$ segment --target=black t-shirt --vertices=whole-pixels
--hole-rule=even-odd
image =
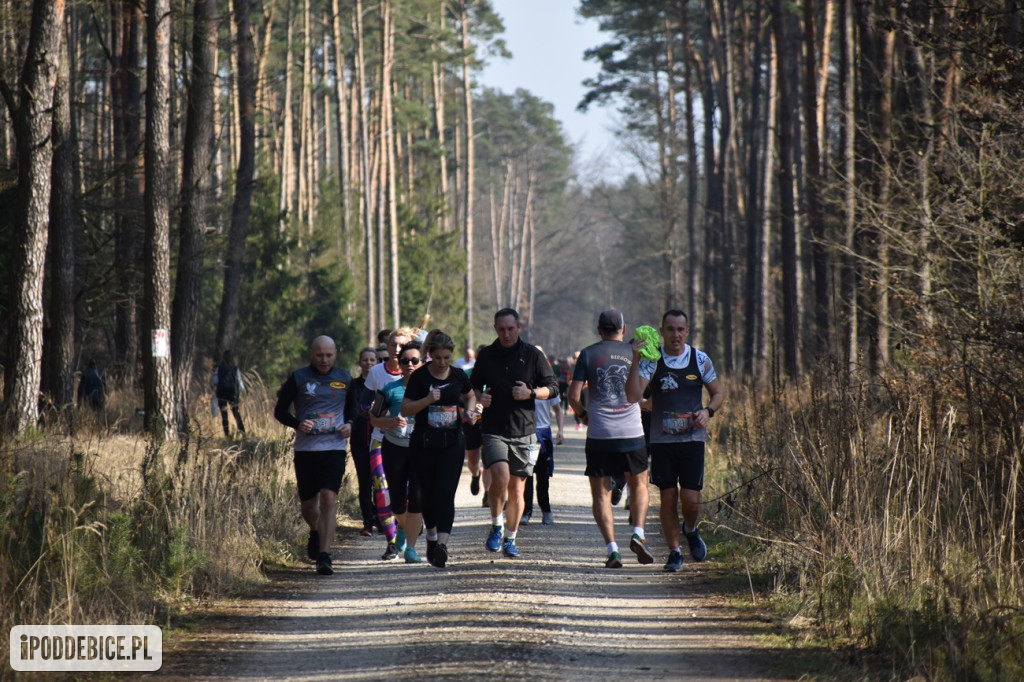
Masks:
[[[404,397],[412,402],[426,397],[433,388],[441,388],[441,400],[429,405],[415,415],[413,434],[429,430],[442,430],[457,429],[462,427],[458,409],[462,406],[463,395],[473,390],[468,375],[460,368],[450,367],[448,378],[439,380],[430,375],[430,362],[412,373],[407,384]]]

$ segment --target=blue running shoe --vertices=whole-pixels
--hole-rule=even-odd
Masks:
[[[505,556],[511,558],[515,558],[519,556],[520,552],[515,544],[515,540],[506,538],[502,544],[502,551]]]
[[[423,559],[419,557],[419,556],[414,547],[407,547],[404,553],[404,557],[405,563],[410,564],[414,564],[423,563]]]
[[[486,548],[490,551],[495,552],[499,551],[501,548],[501,544],[503,532],[503,527],[500,525],[492,525],[490,533],[485,543]]]
[[[663,571],[668,572],[679,572],[682,568],[683,561],[681,553],[677,550],[672,550],[669,554],[668,559],[663,568]]]
[[[404,552],[407,547],[407,540],[405,531],[400,528],[397,532],[396,537],[394,542],[399,553]]]
[[[691,533],[684,533],[689,545],[691,555],[696,562],[701,562],[706,558],[707,550],[706,545],[700,536],[698,529],[695,528]]]

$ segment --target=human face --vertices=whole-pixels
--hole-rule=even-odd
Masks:
[[[521,330],[521,325],[513,315],[506,315],[496,319],[494,324],[494,328],[499,340],[501,347],[510,348],[516,344]]]
[[[453,354],[451,350],[447,349],[439,349],[435,348],[431,353],[431,362],[435,369],[440,372],[444,372],[450,367]]]
[[[410,338],[407,336],[396,336],[389,340],[387,345],[389,358],[395,358],[397,360],[399,347],[409,342]]]
[[[404,378],[406,378],[420,366],[421,358],[419,349],[411,349],[403,352],[399,357],[398,362]]]
[[[676,356],[683,354],[686,339],[690,331],[685,316],[667,316],[662,323],[661,333],[665,350],[669,355]]]
[[[312,346],[310,351],[312,358],[312,363],[317,372],[324,374],[328,374],[334,366],[336,355],[336,350],[333,344],[328,342],[318,342]]]
[[[367,376],[370,370],[377,362],[377,357],[375,352],[369,351],[364,351],[360,356],[358,364],[360,368],[361,374],[364,378]]]

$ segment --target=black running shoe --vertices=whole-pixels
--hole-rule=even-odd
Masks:
[[[429,564],[434,564],[433,556],[435,549],[438,544],[436,540],[429,540],[429,538],[426,542],[426,557]]]
[[[471,481],[470,490],[472,495],[475,496],[479,494],[480,488],[480,475],[472,476]]]
[[[399,555],[399,553],[396,545],[393,541],[387,543],[386,549],[381,558],[385,561],[395,560]]]
[[[433,553],[433,561],[431,562],[435,567],[444,568],[449,557],[446,544],[442,543],[438,543],[435,547]]]
[[[314,530],[310,530],[307,545],[307,555],[310,560],[317,561],[320,553],[320,544],[318,531]]]
[[[321,552],[317,559],[317,573],[320,575],[333,575],[332,561],[331,556],[325,552]]]
[[[617,506],[621,500],[624,488],[626,487],[626,481],[625,474],[619,474],[616,476],[611,476],[611,503],[612,507]]]

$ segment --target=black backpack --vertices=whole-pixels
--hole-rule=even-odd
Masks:
[[[222,364],[218,368],[218,372],[217,393],[224,395],[229,395],[233,397],[237,395],[238,389],[236,379],[236,374],[237,368],[233,366],[227,366]]]

